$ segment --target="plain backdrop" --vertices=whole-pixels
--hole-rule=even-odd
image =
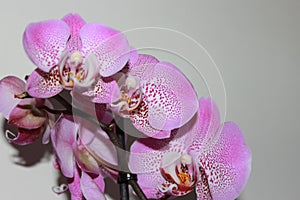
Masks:
[[[143,48],[147,47],[157,57],[175,64],[181,68],[196,86],[199,96],[207,95],[209,91],[220,107],[223,119],[236,122],[242,129],[253,154],[252,172],[248,183],[240,199],[245,200],[261,199],[265,200],[298,199],[299,190],[300,166],[299,155],[300,125],[299,121],[300,103],[299,67],[300,61],[300,2],[296,0],[213,1],[183,1],[175,0],[153,1],[137,1],[61,0],[42,1],[38,0],[15,1],[17,0],[3,1],[0,8],[0,79],[9,74],[23,77],[35,68],[24,52],[22,44],[22,35],[26,26],[32,22],[61,17],[70,12],[78,13],[88,22],[100,22],[121,31],[127,31],[129,41],[132,45]],[[65,195],[58,196],[51,191],[51,187],[63,181],[52,167],[50,147],[43,148],[38,142],[28,147],[19,147],[8,144],[4,137],[0,137],[0,193],[2,199],[40,199],[51,200],[68,199]],[[115,187],[108,183],[108,190],[113,199],[117,199]],[[215,64],[209,63],[207,55],[201,45],[208,51]],[[194,59],[193,68],[186,68],[187,62]],[[198,76],[192,73],[193,69],[202,74]],[[22,158],[26,160],[26,166],[17,163],[22,163]],[[194,199],[193,195],[185,199]]]

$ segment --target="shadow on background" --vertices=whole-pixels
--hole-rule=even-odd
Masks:
[[[51,143],[43,144],[41,140],[43,135],[41,133],[41,137],[36,141],[29,145],[22,146],[7,142],[11,146],[18,152],[16,154],[12,155],[14,163],[26,167],[30,167],[35,165],[44,160],[47,162],[51,161],[51,158],[53,153]],[[105,178],[105,193],[113,199],[119,199],[119,186],[115,182],[108,178]],[[6,130],[9,130],[13,132],[17,132],[17,128],[8,124],[7,125],[7,120],[3,119],[2,122],[2,136],[4,140],[6,140],[5,133]],[[197,198],[194,192],[192,192],[185,196],[181,197],[177,197],[176,200],[193,200]],[[67,182],[65,177],[58,171],[58,176],[56,179],[57,186]],[[69,192],[64,193],[66,199],[70,200],[71,198]],[[139,200],[135,197],[131,197],[130,200]],[[235,200],[244,200],[241,196]]]
[[[10,146],[11,146],[17,151],[16,154],[12,155],[12,159],[15,164],[28,167],[33,166],[40,162],[44,159],[47,161],[51,161],[52,150],[51,145],[50,143],[46,144],[43,144],[41,140],[42,138],[42,133],[40,137],[37,141],[36,141],[29,145],[25,145],[23,146],[7,142]],[[2,132],[3,140],[7,141],[6,137],[5,136],[5,132],[6,130],[10,130],[11,132],[15,133],[18,131],[16,127],[12,126],[7,123],[7,120],[4,119],[2,122]]]

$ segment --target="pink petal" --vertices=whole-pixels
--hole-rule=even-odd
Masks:
[[[208,178],[207,174],[206,174],[204,169],[201,166],[199,170],[200,172],[200,178],[196,186],[195,191],[197,196],[197,200],[213,200],[212,197],[212,195],[209,187]]]
[[[110,124],[112,122],[113,118],[113,116],[111,112],[107,110],[107,108],[105,104],[95,104],[95,106],[96,118],[100,121],[106,124]]]
[[[51,135],[52,142],[56,153],[58,158],[62,173],[67,177],[71,178],[74,174],[74,162],[73,149],[73,145],[76,140],[77,127],[76,126],[72,120],[73,119],[69,116],[61,116],[56,123],[52,130]]]
[[[112,143],[106,133],[101,129],[99,125],[94,124],[86,120],[78,118],[76,118],[76,123],[80,124],[79,129],[79,136],[81,139],[83,145],[85,145],[89,152],[92,153],[92,156],[95,157],[98,162],[103,162],[108,165],[117,166],[117,157],[116,148]]]
[[[69,14],[65,16],[62,19],[70,28],[71,35],[69,39],[67,44],[69,52],[71,53],[75,51],[76,50],[80,50],[82,46],[80,36],[80,29],[85,25],[85,21],[82,19],[80,15],[76,14]]]
[[[51,134],[51,130],[54,126],[56,120],[56,116],[54,114],[47,112],[46,111],[47,123],[44,125],[46,125],[42,140],[43,145],[44,144],[48,144],[49,140],[50,142]],[[48,107],[49,108],[53,109],[53,105],[52,104],[49,100],[45,100],[44,105]]]
[[[10,112],[8,123],[15,126],[22,128],[31,129],[35,129],[40,127],[44,124],[46,120],[46,113],[36,108],[35,106],[38,100],[32,99],[22,99],[22,101]]]
[[[97,181],[96,183],[89,175],[82,171],[81,179],[80,183],[83,195],[88,200],[104,200],[106,199],[103,192],[104,192],[104,183],[103,179],[101,176],[100,179],[98,176]],[[99,184],[101,185],[98,185]]]
[[[144,134],[150,137],[160,139],[167,138],[170,136],[171,132],[170,130],[159,130],[152,127],[149,122],[148,117],[149,110],[147,102],[144,100],[142,100],[142,101],[137,109],[131,112],[130,119],[131,117],[132,122],[136,129],[140,131]]]
[[[134,65],[137,61],[139,57],[139,54],[138,54],[136,49],[132,47],[130,49],[130,56],[127,64],[129,65],[127,66],[134,66]]]
[[[198,114],[198,121],[197,125],[196,138],[194,139],[198,140],[198,142],[202,141],[202,142],[206,141],[208,142],[213,139],[216,134],[217,130],[219,129],[220,121],[220,117],[218,108],[211,98],[201,98],[199,101],[199,110],[197,116]]]
[[[148,139],[140,139],[135,142],[132,144],[130,152],[129,167],[132,173],[148,173],[157,171],[160,167],[160,163],[164,153],[167,152],[165,147],[168,143],[164,140],[157,140],[150,138],[146,138]]]
[[[195,153],[198,154],[205,148],[207,144],[212,141],[217,134],[220,124],[220,118],[218,109],[212,99],[208,98],[201,98],[199,101],[199,108],[197,113],[188,123],[181,127],[177,130],[177,134],[184,134],[188,135],[186,141],[185,146],[188,146],[191,151],[195,150]]]
[[[9,131],[6,131],[6,137],[8,141],[19,145],[27,145],[32,143],[38,139],[43,130],[43,127],[40,127],[36,129],[25,129],[19,128],[18,131],[17,135]]]
[[[165,180],[159,171],[158,172],[154,172],[142,174],[138,174],[138,183],[146,196],[150,199],[159,199],[164,196],[164,193],[160,192],[157,185],[165,182]]]
[[[93,178],[93,180],[97,185],[104,194],[105,189],[105,185],[104,178],[102,174],[100,174],[95,178]]]
[[[120,91],[116,81],[111,78],[107,77],[109,78],[99,78],[97,83],[96,84],[93,88],[94,89],[83,93],[83,95],[90,96],[88,97],[93,97],[92,100],[95,103],[110,103],[115,101],[119,99],[120,95]]]
[[[44,144],[48,144],[50,140],[51,133],[51,129],[49,125],[47,125],[49,124],[45,125],[45,128],[44,133],[42,139],[42,143]]]
[[[194,115],[197,111],[198,107],[198,103],[197,96],[191,84],[185,76],[174,66],[168,63],[161,62],[153,67],[149,67],[146,69],[147,73],[147,77],[145,78],[145,82],[142,86],[142,89],[147,101],[149,109],[148,114],[148,119],[151,126],[157,129],[162,130],[170,130],[178,128],[188,122]]]
[[[237,198],[242,191],[246,183],[250,173],[251,167],[251,153],[248,147],[246,146],[244,137],[241,131],[237,125],[231,122],[224,123],[224,125],[218,138],[209,146],[210,148],[203,153],[199,155],[198,159],[202,168],[204,170],[207,177],[210,192],[214,200],[233,199]],[[201,196],[200,192],[197,196]]]
[[[153,56],[145,54],[141,54],[135,55],[134,52],[132,52],[131,57],[132,60],[135,60],[135,62],[131,61],[129,67],[131,69],[136,68],[134,67],[145,66],[155,66],[158,62],[159,64],[159,60]],[[138,74],[135,75],[141,78],[142,78],[142,76],[138,76]]]
[[[58,67],[53,67],[49,72],[49,73],[44,72],[38,68],[32,72],[27,81],[27,90],[29,94],[33,97],[40,98],[49,98],[54,96],[62,91],[63,89],[60,83],[60,77]]]
[[[159,61],[154,57],[150,55],[143,54],[139,54],[137,59],[136,62],[133,63],[129,62],[128,68],[130,75],[134,76],[135,77],[139,80],[145,80],[145,78],[151,71],[158,62],[159,64]]]
[[[123,34],[109,27],[99,24],[94,23],[90,23],[83,26],[80,33],[82,41],[82,47],[81,51],[83,52],[84,56],[86,56],[90,53],[94,53],[99,60],[100,68],[100,74],[105,77],[111,76],[123,68],[127,62],[129,58],[129,52],[130,48],[126,39]]]
[[[1,102],[0,107],[0,111],[5,118],[8,119],[9,115],[12,110],[12,109],[22,100],[15,97],[16,94],[23,94],[21,93],[25,92],[25,84],[22,80],[17,77],[11,76],[7,76],[0,81],[0,96]]]
[[[83,110],[88,114],[102,122],[106,124],[110,124],[113,119],[112,113],[108,111],[106,107],[107,107],[106,104],[102,104],[94,103],[92,102],[90,97],[82,95],[82,92],[76,90],[71,90],[72,98],[72,105],[79,109]],[[75,121],[76,119],[78,117],[75,117]]]
[[[24,32],[23,41],[24,48],[27,54],[34,64],[43,71],[47,72],[54,66],[58,64],[60,57],[61,53],[66,49],[67,41],[70,35],[70,29],[66,23],[60,20],[48,20],[45,21],[29,24]]]
[[[68,181],[68,187],[71,195],[71,199],[74,200],[81,200],[83,199],[83,195],[81,190],[80,181],[80,176],[81,170],[75,165],[73,166],[74,170],[74,174],[73,178],[69,178]]]
[[[155,171],[159,170],[161,164],[161,160],[163,157],[163,155],[169,152],[175,152],[180,153],[184,152],[187,148],[185,145],[185,140],[191,139],[185,134],[173,134],[169,138],[165,139],[143,138],[139,139],[132,144],[131,149],[130,160],[129,164],[130,168],[133,173],[146,173]]]
[[[157,140],[158,139],[148,138],[139,139],[132,144],[130,152],[129,163],[129,167],[132,172],[138,174],[138,181],[148,198],[159,198],[164,195],[158,190],[158,186],[166,182],[166,181],[161,174],[160,169],[162,162],[163,157],[170,152],[176,152],[177,154],[181,154],[188,148],[184,145],[187,143],[186,140],[190,140],[186,134],[178,133],[173,133],[170,138]]]
[[[183,153],[187,147],[186,148],[184,141],[188,139],[185,135],[176,134],[172,134],[170,138],[165,139],[143,138],[139,139],[132,144],[131,149],[130,160],[129,164],[130,168],[133,173],[147,173],[151,172],[156,171],[160,168],[162,158],[166,153],[171,152]]]

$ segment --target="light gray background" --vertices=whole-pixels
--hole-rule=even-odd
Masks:
[[[299,173],[300,165],[298,153],[299,149],[299,138],[300,86],[298,82],[300,72],[299,68],[300,2],[296,0],[280,1],[216,1],[208,3],[208,1],[179,1],[175,0],[155,1],[129,1],[123,2],[79,0],[57,0],[45,1],[31,0],[21,1],[11,0],[2,2],[0,9],[0,48],[1,62],[0,79],[10,73],[21,77],[33,70],[33,66],[24,53],[21,40],[23,31],[28,23],[53,18],[60,18],[70,12],[79,13],[87,21],[101,22],[122,31],[140,27],[151,26],[174,29],[190,36],[203,45],[208,51],[216,63],[224,80],[227,97],[227,111],[226,120],[237,122],[243,131],[253,154],[253,167],[250,179],[240,199],[244,200],[263,199],[298,199],[299,187]],[[66,199],[66,196],[58,196],[52,193],[50,188],[56,184],[57,174],[53,168],[47,152],[40,162],[29,167],[24,167],[13,163],[13,158],[19,151],[1,138],[0,151],[1,162],[0,169],[0,195],[6,199]],[[33,152],[26,148],[22,148],[28,158],[32,154],[33,159],[39,158],[36,154],[43,154],[43,152]],[[163,42],[164,38],[158,35],[155,42]],[[146,36],[140,35],[140,39],[151,40]],[[218,104],[224,99],[216,96]],[[37,144],[31,149],[40,149]],[[221,88],[215,92],[222,94]],[[221,80],[216,79],[216,84]]]

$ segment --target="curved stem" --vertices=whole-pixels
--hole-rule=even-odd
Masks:
[[[172,196],[167,194],[165,195],[164,196],[159,199],[161,200],[166,200]]]
[[[146,196],[138,184],[135,180],[129,180],[129,183],[135,192],[137,196],[138,196],[140,200],[147,200],[147,197]]]
[[[73,114],[68,111],[70,110],[56,110],[48,107],[44,105],[37,108],[42,109],[52,114]]]
[[[115,130],[116,130],[117,137],[118,137],[121,144],[121,150],[120,148],[117,152],[118,160],[118,164],[121,169],[121,170],[128,171],[127,161],[125,156],[122,156],[122,152],[119,151],[122,150],[126,150],[126,146],[125,135],[124,131],[117,125]],[[120,192],[120,200],[129,200],[129,193],[128,180],[126,179],[128,175],[128,173],[126,172],[120,171],[118,180]],[[120,123],[121,126],[124,123]]]
[[[59,94],[51,98],[53,98],[54,99],[66,108],[66,109],[67,110],[62,113],[71,114],[69,115],[74,114],[80,116],[100,126],[103,130],[107,131],[111,129],[111,124],[107,124],[103,123],[90,115],[77,108],[73,106],[66,100],[61,96]]]

